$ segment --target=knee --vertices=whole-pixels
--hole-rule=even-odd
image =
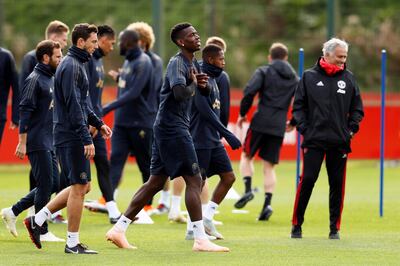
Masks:
[[[221,176],[221,180],[228,185],[232,185],[235,182],[236,178],[234,174],[233,173],[229,173]]]

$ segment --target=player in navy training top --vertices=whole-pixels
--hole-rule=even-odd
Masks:
[[[229,249],[214,244],[209,241],[205,233],[202,218],[200,198],[200,190],[202,181],[192,138],[189,131],[191,105],[195,94],[209,95],[210,88],[207,84],[208,76],[200,72],[199,66],[194,57],[194,53],[199,50],[201,44],[199,35],[193,26],[187,22],[175,25],[171,32],[171,40],[180,48],[180,52],[171,59],[168,65],[163,87],[161,91],[161,101],[154,127],[154,140],[152,150],[151,173],[150,179],[139,189],[133,198],[127,210],[113,227],[107,232],[106,237],[120,248],[134,248],[128,242],[125,235],[126,230],[135,217],[152,196],[162,189],[168,177],[184,176],[186,184],[186,205],[193,224],[194,237],[195,241],[193,251],[229,251]]]
[[[202,65],[202,69],[209,77],[208,83],[212,89],[208,98],[198,94],[194,95],[194,104],[192,109],[190,129],[198,158],[202,176],[204,178],[217,174],[220,176],[220,180],[208,205],[203,214],[203,220],[205,229],[207,233],[219,239],[223,239],[223,237],[216,229],[213,223],[213,217],[218,206],[222,201],[231,187],[235,179],[230,160],[224,147],[221,141],[221,135],[225,138],[229,144],[233,149],[237,149],[241,146],[241,142],[220,122],[220,112],[221,106],[219,89],[216,83],[216,78],[220,76],[225,64],[223,49],[216,45],[210,44],[204,48],[202,54],[203,60]],[[189,226],[189,233],[191,228]]]
[[[15,225],[16,219],[19,214],[32,206],[37,210],[42,209],[48,202],[52,193],[58,191],[59,183],[59,178],[58,165],[53,144],[53,104],[54,74],[59,63],[62,57],[61,47],[59,43],[48,40],[38,43],[36,50],[36,55],[38,63],[32,72],[25,81],[22,91],[22,97],[20,103],[20,116],[19,141],[15,153],[18,158],[23,159],[27,154],[37,186],[11,207],[2,210],[2,217],[10,233],[17,237],[17,233]],[[58,238],[48,231],[46,221],[41,228],[40,237],[41,241],[66,241]]]

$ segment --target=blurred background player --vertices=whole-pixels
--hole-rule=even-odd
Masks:
[[[98,42],[98,47],[94,52],[88,63],[86,64],[89,82],[89,95],[93,110],[99,118],[103,118],[101,101],[104,84],[104,67],[102,57],[107,56],[113,49],[115,42],[115,32],[109,25],[100,25],[97,32]],[[90,210],[105,210],[109,216],[110,223],[115,223],[121,214],[114,199],[113,193],[113,189],[109,173],[110,171],[110,164],[108,158],[105,139],[101,135],[96,133],[94,128],[92,126],[93,136],[93,143],[95,147],[95,155],[93,159],[95,163],[97,174],[98,183],[102,194],[102,202],[95,201],[89,202],[85,202],[84,206]]]
[[[150,58],[152,62],[153,68],[151,80],[151,84],[152,90],[157,91],[157,101],[155,104],[157,111],[160,101],[160,93],[162,85],[163,79],[163,63],[161,58],[151,50],[155,42],[155,38],[153,30],[151,26],[145,22],[136,22],[128,25],[127,29],[136,31],[139,35],[139,44],[141,48]],[[148,214],[160,214],[167,213],[169,209],[170,204],[169,202],[170,198],[169,191],[169,181],[167,181],[163,189],[160,193],[159,203],[156,209],[154,211],[151,205],[152,203],[152,199],[146,206],[145,204],[144,210],[148,210]],[[145,181],[143,178],[143,183],[147,182],[147,178]]]
[[[223,239],[223,237],[216,229],[213,223],[213,217],[219,205],[225,197],[235,180],[235,176],[233,172],[230,160],[226,151],[221,141],[221,135],[225,138],[233,150],[240,148],[241,142],[220,122],[220,93],[217,85],[215,79],[220,76],[225,64],[224,53],[221,47],[213,44],[206,45],[202,52],[202,60],[201,68],[204,73],[208,75],[208,84],[211,88],[210,94],[206,97],[198,93],[194,95],[194,102],[191,114],[190,129],[199,163],[203,180],[207,184],[207,178],[217,174],[220,176],[220,180],[215,189],[211,200],[203,213],[203,222],[206,233],[219,239]],[[190,219],[188,219],[188,227],[186,239],[193,239],[193,230],[191,227]]]
[[[254,196],[251,187],[252,176],[254,175],[254,170],[253,159],[257,152],[263,161],[264,187],[265,197],[264,204],[257,220],[263,221],[268,220],[272,213],[271,200],[276,184],[276,180],[275,165],[278,164],[280,152],[286,128],[287,114],[299,79],[298,78],[295,71],[288,61],[288,49],[283,43],[273,43],[270,48],[268,58],[269,64],[261,67],[257,68],[244,90],[244,95],[241,101],[240,108],[240,113],[237,122],[238,127],[242,129],[242,125],[246,120],[246,116],[252,105],[254,97],[258,94],[260,100],[249,127],[246,136],[240,162],[240,169],[245,185],[245,193],[235,204],[235,208],[243,208]]]
[[[54,74],[61,60],[62,56],[61,47],[59,43],[49,40],[45,40],[38,44],[36,50],[36,56],[39,63],[35,66],[34,70],[25,81],[22,91],[22,97],[20,103],[20,115],[19,142],[16,149],[15,155],[22,160],[27,154],[33,174],[35,178],[36,187],[11,207],[1,210],[2,217],[9,231],[13,236],[17,237],[16,224],[17,216],[22,212],[32,206],[35,206],[35,210],[41,210],[48,202],[52,193],[58,191],[59,185],[59,172],[53,142],[53,104]],[[46,221],[41,228],[40,237],[40,241],[47,241],[56,242],[65,240],[57,237],[48,230]]]
[[[139,45],[139,35],[136,31],[126,30],[120,34],[119,44],[120,50],[120,55],[125,56],[125,61],[118,79],[118,95],[116,100],[104,106],[103,111],[104,116],[115,109],[114,126],[113,130],[111,155],[110,175],[114,191],[119,184],[126,161],[130,152],[134,153],[138,167],[141,172],[143,180],[148,180],[150,173],[151,149],[153,134],[152,127],[156,116],[159,91],[152,86],[152,76],[153,66],[150,57],[142,51]]]
[[[10,51],[1,47],[0,48],[0,148],[3,133],[7,119],[7,105],[9,93],[11,87],[12,93],[12,111],[11,118],[10,129],[14,129],[18,127],[19,120],[18,116],[19,92],[18,75],[14,58]]]

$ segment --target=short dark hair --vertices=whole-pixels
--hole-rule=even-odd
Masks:
[[[272,59],[275,60],[275,59],[282,60],[287,56],[288,56],[288,48],[282,43],[273,43],[270,48],[269,51],[269,53]]]
[[[52,34],[59,34],[64,33],[64,32],[68,34],[69,32],[69,27],[64,23],[60,21],[56,20],[52,21],[51,21],[46,28],[46,39],[49,39],[49,36]]]
[[[207,62],[207,59],[210,57],[214,58],[214,57],[218,56],[221,51],[223,51],[222,47],[219,46],[214,44],[209,44],[205,46],[202,51],[202,57],[203,61]]]
[[[86,23],[82,23],[80,24],[76,24],[73,29],[72,34],[72,41],[73,45],[76,45],[79,38],[83,38],[85,41],[89,38],[91,33],[97,33],[98,31],[97,27],[95,25]]]
[[[43,60],[44,55],[48,55],[50,58],[53,54],[53,50],[56,49],[60,49],[61,47],[61,45],[57,42],[50,40],[44,40],[40,42],[39,42],[36,47],[36,60],[37,58],[38,62],[42,62]]]
[[[106,25],[101,25],[97,27],[98,31],[97,33],[98,37],[107,36],[111,38],[115,37],[115,32],[110,26]]]
[[[171,40],[176,44],[178,43],[176,42],[180,37],[180,33],[182,30],[192,26],[191,24],[187,22],[183,22],[183,23],[176,24],[171,30],[170,35]]]
[[[122,41],[122,38],[125,43],[126,41],[126,45],[130,47],[136,46],[139,41],[140,38],[139,33],[133,30],[125,30],[121,33],[120,37]]]

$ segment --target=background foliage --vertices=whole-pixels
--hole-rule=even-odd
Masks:
[[[256,67],[267,62],[267,52],[271,43],[277,41],[286,42],[291,52],[290,62],[297,68],[297,54],[300,47],[305,49],[305,68],[311,67],[321,53],[321,46],[327,37],[327,0],[181,0],[171,1],[163,0],[162,42],[164,63],[178,50],[169,40],[169,29],[175,24],[182,21],[190,21],[201,34],[203,43],[209,35],[219,35],[228,42],[227,61],[227,69],[234,87],[242,88],[250,77]],[[11,49],[15,55],[19,64],[24,53],[32,49],[44,36],[44,30],[49,21],[58,19],[66,23],[72,28],[75,23],[88,22],[99,24],[107,23],[119,31],[126,27],[129,23],[142,20],[152,24],[152,0],[89,0],[85,1],[75,0],[64,1],[44,0],[0,0],[0,8],[3,15],[1,45]],[[400,1],[394,0],[335,0],[335,36],[346,39],[350,44],[348,66],[356,75],[362,90],[380,90],[380,51],[384,48],[388,53],[388,89],[394,91],[400,91],[400,79],[398,79],[400,54],[400,34],[398,26],[400,22]],[[116,50],[106,61],[106,69],[115,68],[121,65],[122,59]]]

